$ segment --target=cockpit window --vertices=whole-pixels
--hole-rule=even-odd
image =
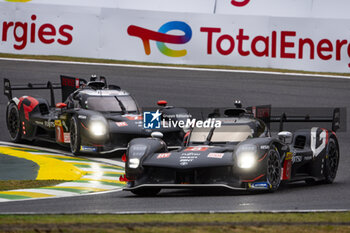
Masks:
[[[212,129],[213,128],[198,128],[196,127],[192,130],[190,138],[190,142],[195,142],[199,143],[204,142],[207,140],[209,134]]]
[[[253,130],[247,125],[226,125],[228,126],[223,126],[219,128],[215,128],[213,132],[213,134],[210,140],[210,142],[240,142],[245,140],[248,138],[253,136]]]
[[[202,143],[206,142],[210,143],[210,142],[214,143],[223,142],[240,142],[245,140],[250,137],[253,137],[253,132],[254,130],[248,125],[236,124],[238,125],[222,125],[221,127],[215,128],[194,128],[191,133],[190,142],[193,143]]]
[[[91,96],[93,97],[88,97],[85,103],[87,109],[103,112],[111,112],[130,113],[135,113],[138,111],[137,106],[134,100],[131,96]]]
[[[123,104],[125,108],[128,113],[137,112],[138,110],[138,108],[134,99],[130,96],[121,96],[117,97]]]

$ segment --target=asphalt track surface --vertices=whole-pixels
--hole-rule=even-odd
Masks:
[[[72,75],[78,77],[87,78],[92,74],[105,75],[110,83],[114,83],[131,92],[136,98],[141,106],[154,106],[158,99],[166,99],[171,105],[187,107],[221,107],[232,106],[233,99],[239,99],[246,105],[272,104],[273,107],[343,107],[350,109],[350,80],[286,75],[281,75],[199,71],[102,66],[6,61],[0,61],[0,78],[9,77],[13,83],[25,83],[31,81],[36,83],[49,80],[57,81],[60,74]],[[341,160],[335,184],[307,186],[303,183],[290,185],[282,188],[273,194],[254,194],[215,192],[197,192],[178,190],[162,191],[159,196],[148,198],[136,197],[127,192],[114,192],[95,195],[66,198],[10,202],[0,204],[0,213],[123,213],[158,212],[217,212],[254,211],[290,211],[319,210],[339,210],[350,209],[350,156],[348,150],[350,143],[349,131],[338,133],[341,151]],[[4,96],[0,99],[0,133],[0,140],[5,141],[10,140],[6,134],[5,111],[7,100]],[[3,89],[3,84],[1,79],[1,92]],[[42,95],[48,97],[44,91]],[[349,122],[349,116],[345,119]]]
[[[32,161],[26,159],[0,154],[0,174],[1,180],[35,180],[38,174],[39,166],[35,163]]]

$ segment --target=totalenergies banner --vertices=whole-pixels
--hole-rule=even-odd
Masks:
[[[216,14],[224,14],[247,15],[259,16],[260,15],[275,17],[292,17],[315,18],[323,18],[327,19],[332,18],[344,19],[345,18],[349,19],[350,17],[349,11],[350,7],[350,0],[278,0],[217,0],[217,5],[215,10]]]
[[[0,6],[0,53],[6,53],[52,55],[137,61],[178,64],[243,66],[250,67],[264,67],[299,70],[348,73],[350,69],[350,19],[344,18],[286,17],[243,14],[239,15],[204,13],[186,13],[162,11],[147,11],[87,6],[81,7],[58,5],[53,6],[49,4],[6,3],[2,2]],[[257,1],[251,0],[247,5],[237,6],[228,1],[230,7],[241,9]]]

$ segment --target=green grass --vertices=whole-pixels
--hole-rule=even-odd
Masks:
[[[93,214],[73,215],[0,215],[0,225],[6,223],[14,224],[21,223],[53,224],[64,223],[68,224],[75,223],[102,223],[106,222],[113,223],[166,223],[170,222],[175,223],[192,222],[196,223],[201,222],[207,223],[220,222],[248,222],[252,221],[257,222],[277,222],[281,223],[298,222],[325,222],[329,223],[350,222],[350,212],[337,212],[333,213],[257,213],[217,214],[169,214],[125,215],[115,215],[101,214],[97,215]]]
[[[54,180],[9,180],[7,181],[0,181],[0,191],[12,190],[19,189],[37,188],[42,187],[48,186],[52,186],[68,181]]]
[[[293,232],[350,232],[350,212],[339,212],[337,213],[258,213],[234,214],[159,214],[137,215],[107,215],[103,214],[99,215],[90,214],[78,215],[0,215],[0,232],[102,232],[171,232],[169,233],[186,232],[196,233],[203,232],[282,232],[286,233]]]
[[[24,55],[12,54],[0,53],[0,57],[7,58],[31,59],[42,60],[68,61],[81,62],[99,63],[120,64],[134,65],[157,66],[162,66],[179,67],[200,68],[215,69],[234,70],[257,71],[277,72],[288,73],[314,74],[325,75],[346,76],[350,76],[350,73],[345,73],[323,72],[313,72],[296,70],[280,69],[267,68],[247,67],[228,66],[218,65],[195,65],[165,64],[161,63],[141,62],[126,61],[105,59],[83,58],[76,57],[58,56],[31,55]]]

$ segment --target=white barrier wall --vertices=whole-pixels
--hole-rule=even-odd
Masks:
[[[0,3],[0,53],[32,54],[43,55],[57,55],[81,57],[182,64],[217,65],[278,68],[285,69],[348,73],[350,69],[350,19],[333,17],[304,17],[310,13],[295,10],[295,14],[288,16],[267,16],[263,14],[250,15],[246,13],[237,16],[228,10],[226,14],[220,6],[223,0],[218,0],[216,7],[216,14],[208,13],[185,13],[165,11],[146,11],[122,9],[107,2],[111,7],[104,7],[88,6],[92,2],[86,1],[84,6],[71,6],[44,4],[34,1],[29,4],[25,3]],[[248,4],[242,7],[236,7],[230,4],[229,7],[242,9],[258,1],[274,2],[270,0],[251,0]],[[207,12],[208,6],[196,10]],[[209,5],[214,2],[206,1]]]

